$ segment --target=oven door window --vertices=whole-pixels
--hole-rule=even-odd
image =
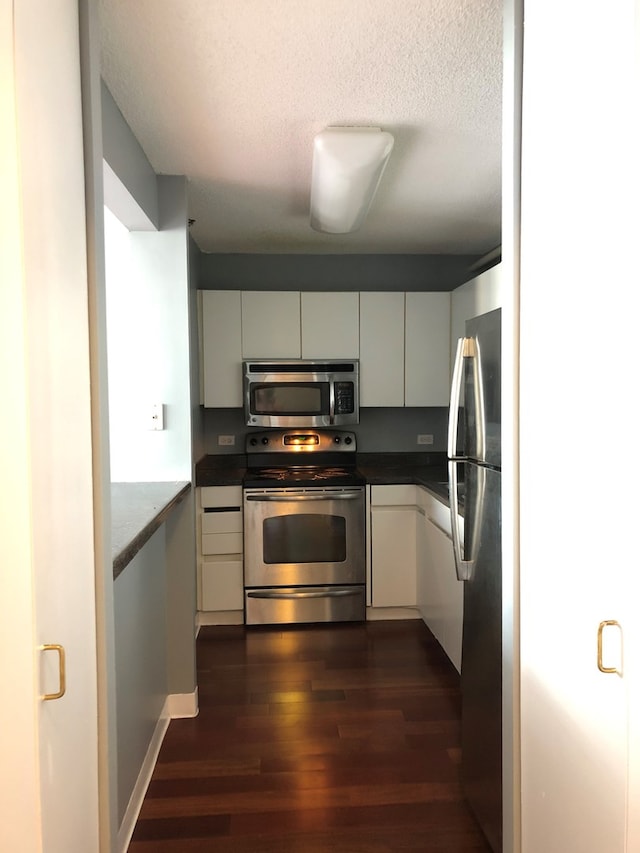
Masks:
[[[346,519],[342,516],[323,514],[301,514],[303,513],[266,518],[263,523],[263,562],[268,565],[294,563],[344,562],[346,558]]]
[[[328,414],[330,409],[330,382],[296,382],[280,384],[276,382],[251,384],[251,413],[255,415],[282,415],[286,416],[307,415],[319,415]]]

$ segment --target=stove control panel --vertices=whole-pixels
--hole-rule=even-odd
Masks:
[[[356,449],[356,437],[355,433],[348,431],[305,429],[298,428],[289,430],[283,429],[268,430],[249,434],[246,438],[246,453],[294,453],[349,452],[354,453]]]

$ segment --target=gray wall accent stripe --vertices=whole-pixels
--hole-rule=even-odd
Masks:
[[[479,258],[474,255],[359,255],[226,254],[200,253],[198,274],[199,288],[207,290],[289,290],[314,291],[451,291],[477,274],[469,269]]]

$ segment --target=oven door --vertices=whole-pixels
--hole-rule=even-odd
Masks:
[[[323,488],[245,490],[244,499],[245,587],[288,587],[355,584],[365,584],[365,504],[363,487],[343,488],[321,487]]]

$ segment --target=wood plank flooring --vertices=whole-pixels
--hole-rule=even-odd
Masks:
[[[195,719],[171,721],[128,853],[365,853],[490,851],[463,798],[459,781],[459,694],[457,673],[421,620],[278,628],[208,627],[201,630],[197,643],[200,715]]]

